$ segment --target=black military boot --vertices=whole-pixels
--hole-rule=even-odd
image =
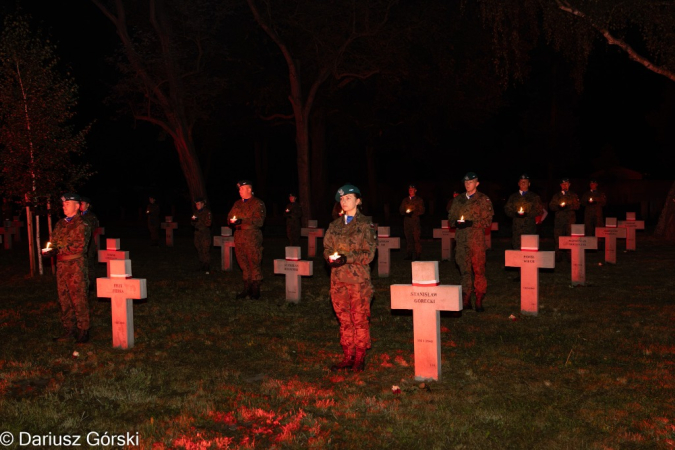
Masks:
[[[60,336],[52,338],[54,342],[64,342],[72,340],[77,338],[77,328],[73,328],[69,330],[65,330],[63,334]]]
[[[363,372],[365,368],[365,362],[366,348],[357,348],[355,353],[355,357],[354,362],[352,369],[355,372]]]
[[[257,300],[260,299],[261,293],[260,294],[261,281],[253,281],[251,284],[250,291],[250,295],[251,299]]]
[[[462,299],[463,301],[463,310],[472,310],[473,308],[471,302],[471,293],[463,293]]]
[[[246,281],[245,280],[243,289],[240,293],[236,294],[236,299],[244,299],[248,296],[249,296],[251,288],[250,286],[250,282]]]
[[[476,306],[475,308],[476,312],[483,312],[485,311],[483,306],[482,303],[483,299],[485,295],[484,293],[477,293],[476,296]]]
[[[78,333],[76,341],[79,344],[88,342],[90,338],[89,333],[89,329],[85,329],[87,330],[78,330]]]
[[[351,347],[343,346],[343,353],[344,355],[342,361],[332,366],[331,366],[330,370],[334,372],[341,370],[346,369],[352,368],[354,366],[355,356],[355,348]]]

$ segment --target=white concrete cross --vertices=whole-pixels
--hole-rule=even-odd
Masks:
[[[492,231],[498,231],[499,227],[497,222],[492,222],[490,227],[485,228],[484,233],[485,231],[485,237],[486,247],[487,249],[491,249],[492,243]]]
[[[626,221],[618,221],[618,226],[626,229],[626,251],[636,251],[636,230],[644,230],[645,226],[644,221],[640,221],[636,220],[636,214],[633,212],[626,212]]]
[[[449,225],[448,220],[441,220],[442,224],[440,228],[433,229],[433,238],[437,239],[441,239],[441,261],[451,260],[452,256],[452,252],[453,242],[455,238],[455,228],[450,228]]]
[[[377,228],[378,238],[377,243],[378,247],[378,277],[388,277],[390,273],[390,249],[400,249],[400,237],[390,237],[390,227],[381,226]]]
[[[521,313],[525,315],[538,315],[539,307],[539,298],[538,294],[539,280],[539,268],[555,268],[555,252],[551,251],[539,251],[539,235],[521,235],[521,250],[505,250],[505,265],[508,267],[521,267]]]
[[[616,264],[616,256],[617,238],[626,238],[627,234],[627,228],[617,226],[617,218],[606,218],[605,227],[596,227],[596,237],[605,239],[605,263]]]
[[[461,286],[447,285],[439,285],[438,261],[431,262],[412,262],[412,285],[391,285],[391,309],[411,309],[413,313],[415,380],[440,380],[441,374],[440,311],[462,311],[462,291]]]
[[[233,271],[233,250],[235,246],[234,239],[232,235],[232,229],[229,227],[221,227],[221,236],[213,236],[213,245],[221,248],[221,271]]]
[[[20,242],[21,240],[21,228],[26,224],[22,221],[21,221],[19,216],[13,216],[12,225],[14,227],[15,231],[14,237],[16,242]]]
[[[286,300],[295,303],[299,303],[301,296],[301,276],[313,276],[313,261],[301,261],[301,247],[289,246],[285,248],[285,259],[274,259],[274,274],[285,274]]]
[[[146,279],[131,279],[131,260],[114,260],[110,261],[111,275],[107,278],[97,278],[97,297],[111,298],[111,305],[112,327],[113,347],[124,349],[132,348],[134,344],[133,299],[147,299]]]
[[[161,228],[166,230],[166,247],[174,247],[174,238],[173,231],[178,228],[178,224],[175,222],[173,222],[173,216],[165,216],[165,222],[161,223]]]
[[[106,250],[98,250],[98,263],[106,263],[107,267],[107,275],[109,279],[111,276],[111,268],[110,261],[115,260],[124,260],[129,259],[129,251],[120,251],[120,239],[106,239]]]
[[[98,252],[101,248],[101,240],[102,242],[101,236],[105,235],[105,228],[103,227],[97,227],[93,232],[93,236],[95,248],[96,248]]]
[[[590,249],[597,249],[597,237],[593,236],[585,237],[585,226],[582,224],[573,224],[571,227],[571,236],[559,236],[559,249],[571,249],[571,278],[573,286],[584,286],[586,281],[586,265],[585,250]]]
[[[312,258],[316,256],[316,238],[323,238],[324,234],[324,229],[317,228],[317,220],[308,220],[308,228],[301,228],[301,236],[308,237],[308,257]]]

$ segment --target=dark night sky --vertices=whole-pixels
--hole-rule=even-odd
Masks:
[[[545,62],[535,63],[530,78],[523,84],[510,88],[505,94],[505,103],[494,116],[471,129],[450,131],[437,139],[435,148],[430,148],[424,157],[405,149],[391,153],[392,157],[382,162],[378,179],[389,181],[394,189],[401,190],[407,179],[432,180],[447,184],[446,193],[467,170],[473,170],[485,177],[508,183],[525,170],[538,179],[552,179],[564,174],[582,179],[603,166],[614,163],[645,174],[645,178],[673,179],[675,133],[671,125],[675,115],[675,84],[628,60],[619,50],[601,44],[593,54],[587,69],[583,93],[574,92],[571,78],[564,76],[551,77],[551,67]],[[115,78],[114,69],[105,60],[119,43],[112,26],[94,5],[87,1],[80,2],[67,13],[55,2],[26,1],[22,6],[44,24],[58,43],[59,58],[71,66],[80,91],[79,118],[84,122],[96,120],[89,138],[88,157],[98,174],[83,188],[101,196],[105,190],[116,189],[120,195],[143,198],[147,187],[153,186],[178,198],[185,186],[171,142],[161,138],[157,128],[144,124],[134,124],[129,117],[115,117],[113,107],[103,105],[110,84]],[[239,136],[226,136],[222,145],[229,152],[216,154],[207,169],[210,198],[217,204],[226,205],[237,197],[233,185],[238,178],[255,178],[252,139]],[[291,126],[275,130],[270,144],[272,169],[269,175],[267,194],[277,202],[283,202],[287,191],[297,185],[292,130]],[[551,82],[562,84],[556,102],[560,126],[558,139],[570,148],[564,152],[538,147],[531,135],[523,131],[524,125],[550,113],[550,100],[542,101],[541,92]],[[330,151],[350,155],[347,149],[353,142],[334,139]],[[350,182],[366,184],[362,168],[352,172]],[[344,160],[339,157],[331,169],[349,177],[349,172],[339,171]],[[568,121],[578,124],[576,134],[562,127]],[[332,185],[346,180],[328,178]]]

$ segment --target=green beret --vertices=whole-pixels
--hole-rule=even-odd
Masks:
[[[345,195],[352,194],[356,194],[359,196],[361,195],[361,191],[355,186],[350,184],[346,184],[339,188],[336,193],[335,198],[336,201],[339,202],[341,197]]]
[[[474,172],[468,172],[463,178],[464,182],[465,181],[473,180],[478,178],[478,175]]]
[[[68,201],[74,201],[81,202],[81,197],[76,193],[66,193],[62,195],[61,199],[63,202]]]

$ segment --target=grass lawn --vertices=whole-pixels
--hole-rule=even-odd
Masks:
[[[241,287],[241,272],[213,270],[209,276],[197,271],[197,255],[188,236],[177,236],[175,248],[150,247],[144,238],[122,238],[122,249],[130,251],[134,278],[147,278],[148,299],[134,304],[135,347],[125,351],[111,348],[110,301],[92,299],[92,340],[90,344],[54,343],[50,338],[61,333],[54,275],[28,278],[25,242],[11,251],[0,250],[0,432],[11,431],[15,442],[7,448],[46,447],[63,435],[81,435],[81,449],[99,437],[128,434],[147,449],[179,448],[510,449],[675,449],[675,248],[640,232],[637,252],[624,253],[621,241],[616,265],[597,265],[604,259],[602,252],[587,253],[587,287],[571,288],[569,262],[540,274],[540,316],[520,316],[520,284],[511,280],[519,272],[504,268],[504,252],[510,240],[505,236],[495,238],[488,254],[488,290],[485,313],[465,312],[460,320],[442,315],[442,380],[425,383],[414,382],[412,313],[390,309],[389,284],[411,282],[410,267],[402,251],[393,251],[391,277],[378,279],[375,266],[371,327],[373,342],[363,374],[331,373],[327,368],[341,357],[337,322],[329,300],[329,276],[321,259],[314,259],[314,277],[302,278],[302,301],[296,305],[285,302],[284,276],[272,274],[272,259],[283,258],[285,240],[266,237],[261,300],[234,300]],[[453,263],[441,262],[441,283],[459,284],[459,274]],[[424,259],[440,259],[440,240],[424,242]],[[43,439],[21,447],[19,438]],[[219,249],[212,249],[213,266],[218,266]],[[99,448],[121,448],[119,440]],[[543,239],[543,249],[552,248],[552,241]],[[102,264],[97,275],[106,276]]]

